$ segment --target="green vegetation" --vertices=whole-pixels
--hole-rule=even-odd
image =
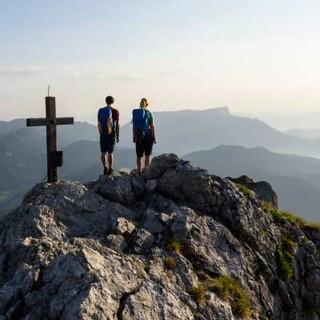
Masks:
[[[245,197],[249,198],[253,196],[254,194],[254,192],[244,185],[239,183],[237,183],[237,185],[239,189],[244,195]]]
[[[282,280],[289,280],[293,276],[294,272],[294,251],[297,245],[294,241],[287,236],[283,236],[279,245],[277,246],[275,254],[276,254],[276,258],[279,274]],[[310,229],[320,231],[320,225],[312,222],[308,222],[292,213],[275,208],[268,203],[264,202],[262,204],[262,209],[267,213],[271,215],[276,222],[287,221],[293,224],[297,227],[303,230]]]
[[[200,305],[205,303],[205,294],[207,290],[209,290],[215,293],[223,300],[230,303],[233,313],[238,316],[244,319],[250,318],[252,311],[252,304],[249,295],[246,291],[241,285],[238,281],[228,276],[222,276],[215,278],[208,277],[204,280],[192,288],[189,293],[196,303]]]
[[[174,270],[176,266],[176,262],[174,258],[172,257],[166,257],[164,261],[166,268],[170,270]]]
[[[243,288],[239,282],[232,278],[227,276],[221,276],[215,279],[210,278],[206,280],[206,285],[208,289],[216,293],[221,299],[230,303],[233,313],[245,319],[250,317],[252,313],[252,306],[250,298],[248,294],[244,288]]]
[[[304,229],[305,227],[305,229],[309,229],[311,230],[320,232],[320,223],[312,222],[313,221],[309,222],[305,225]]]
[[[280,277],[284,280],[288,280],[289,279],[293,276],[294,272],[294,252],[296,245],[297,244],[290,239],[286,237],[282,237],[281,244],[277,246],[276,253],[276,259]]]
[[[171,240],[170,241],[168,245],[168,249],[173,252],[178,254],[179,253],[181,252],[182,247],[182,243],[177,240],[173,239]]]
[[[199,283],[191,289],[189,293],[190,293],[190,295],[193,299],[198,305],[201,305],[205,303],[205,297],[206,287],[201,283]]]
[[[275,208],[270,204],[266,202],[262,202],[262,209],[267,213],[271,214],[274,220],[277,221],[281,221],[285,220],[290,222],[294,224],[301,229],[310,229],[316,231],[320,231],[320,223],[316,223],[307,221],[300,217],[292,213],[276,208]]]

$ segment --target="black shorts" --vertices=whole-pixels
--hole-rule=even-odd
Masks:
[[[110,153],[110,154],[114,152],[115,140],[115,135],[114,133],[109,135],[107,134],[101,134],[100,137],[100,145],[101,153]]]
[[[146,156],[150,156],[152,153],[153,146],[154,142],[152,137],[149,135],[147,135],[142,138],[138,140],[140,141],[136,143],[136,152],[137,158],[141,158],[145,155]]]

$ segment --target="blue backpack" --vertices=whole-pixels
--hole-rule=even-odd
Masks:
[[[141,109],[134,109],[132,113],[133,117],[133,127],[145,135],[145,134],[150,133],[150,121],[152,118],[150,111],[139,108]]]
[[[108,119],[110,119],[111,128],[114,130],[114,128],[112,116],[112,112],[111,108],[107,107],[101,107],[98,112],[98,120],[100,123],[102,130],[103,134],[108,134],[107,129],[107,128],[106,124]]]

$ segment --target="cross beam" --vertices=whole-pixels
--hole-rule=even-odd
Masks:
[[[36,126],[46,126],[50,124],[61,125],[70,125],[74,123],[74,119],[70,117],[61,117],[63,118],[58,118],[54,121],[51,121],[51,122],[46,119],[42,118],[38,118],[26,119],[27,123],[27,126],[31,126],[29,127]]]
[[[74,123],[74,118],[69,117],[67,118],[56,118],[56,112],[55,97],[51,97],[47,96],[45,100],[46,110],[46,118],[36,118],[26,119],[26,125],[30,127],[39,126],[46,126],[47,148],[47,175],[49,183],[58,182],[57,168],[62,166],[62,161],[63,155],[62,151],[57,151],[57,125],[69,125]]]

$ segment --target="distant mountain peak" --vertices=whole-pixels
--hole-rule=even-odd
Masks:
[[[212,108],[204,109],[201,111],[207,112],[211,112],[216,113],[222,115],[229,115],[231,114],[230,109],[228,106],[222,106],[224,107]]]
[[[205,109],[191,108],[178,110],[162,111],[157,111],[156,113],[199,113],[204,113],[208,114],[208,113],[216,115],[223,115],[227,116],[232,114],[231,113],[228,106],[225,106],[221,107],[210,107]]]

